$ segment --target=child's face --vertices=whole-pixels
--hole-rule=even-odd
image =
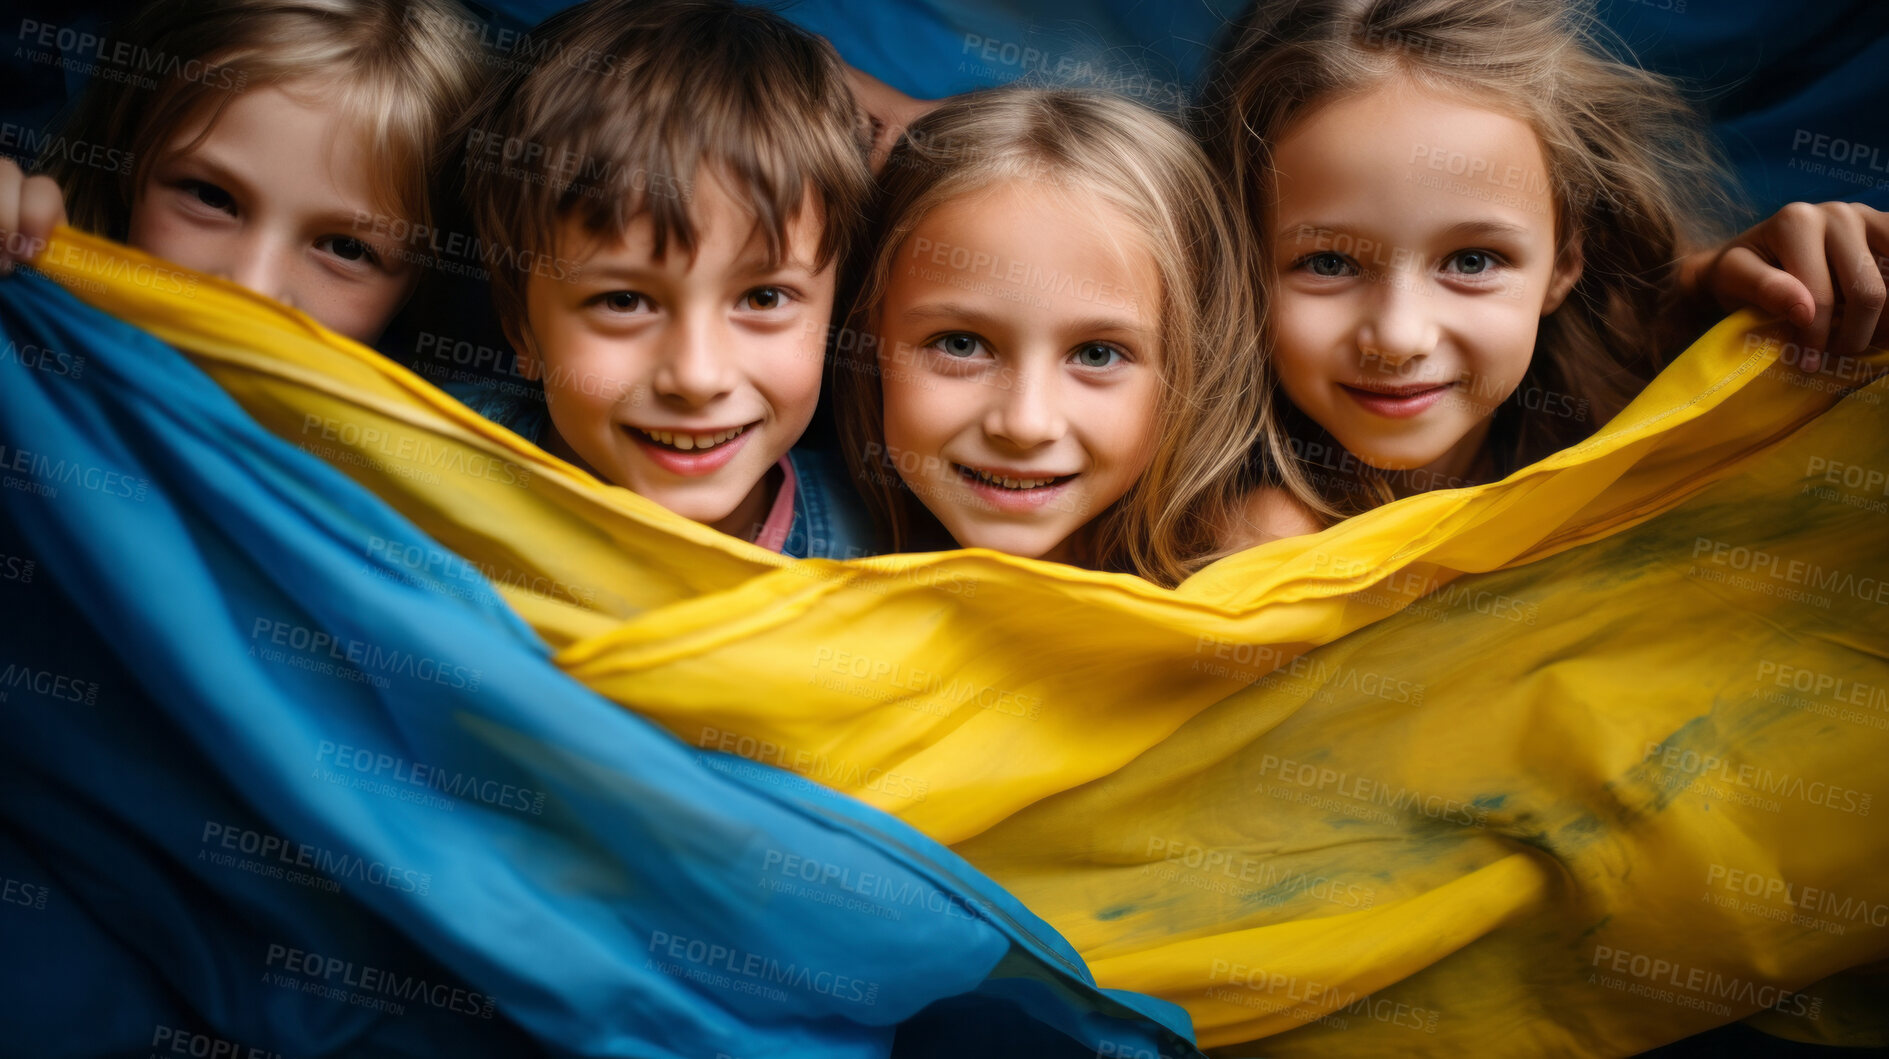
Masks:
[[[184,123],[139,190],[130,212],[128,241],[135,246],[188,267],[225,278],[304,311],[328,328],[365,343],[375,340],[415,286],[418,270],[398,255],[398,247],[374,235],[358,219],[379,212],[370,176],[377,161],[362,150],[359,134],[336,109],[265,86],[236,95],[201,142],[183,151],[204,129],[204,120]]]
[[[1287,397],[1361,460],[1384,470],[1424,469],[1438,476],[1461,477],[1472,469],[1487,437],[1491,413],[1520,383],[1532,357],[1540,318],[1558,307],[1579,274],[1578,251],[1557,255],[1554,205],[1541,144],[1526,122],[1392,79],[1362,94],[1320,107],[1275,144],[1278,191],[1270,229],[1276,362]]]
[[[835,283],[834,268],[817,269],[812,261],[821,233],[819,212],[810,196],[790,226],[782,262],[768,268],[765,241],[749,208],[730,197],[717,178],[695,181],[690,211],[698,239],[693,259],[671,240],[662,259],[654,256],[653,226],[647,214],[636,216],[620,240],[594,241],[575,219],[565,221],[557,241],[560,257],[574,257],[574,280],[535,274],[526,282],[526,327],[516,337],[524,363],[539,362],[555,435],[546,447],[676,512],[734,535],[753,540],[767,515],[772,493],[767,473],[803,434],[817,406]]]
[[[1132,487],[1153,453],[1162,359],[1156,313],[1161,300],[1158,273],[1135,228],[1096,196],[1015,181],[947,202],[931,211],[898,249],[878,319],[887,452],[906,484],[960,544],[1029,557],[1069,559],[1077,531]]]

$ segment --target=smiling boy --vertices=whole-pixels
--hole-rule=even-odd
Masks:
[[[859,555],[870,525],[839,461],[793,450],[817,406],[839,263],[859,233],[869,181],[864,143],[841,63],[830,47],[770,12],[724,0],[594,0],[549,18],[530,37],[534,62],[494,84],[468,123],[467,190],[482,242],[490,254],[569,263],[556,269],[493,268],[495,307],[524,374],[542,379],[547,405],[539,415],[523,402],[461,392],[472,406],[574,464],[697,521],[792,557]]]

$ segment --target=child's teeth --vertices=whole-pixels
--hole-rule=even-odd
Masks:
[[[642,431],[652,439],[682,451],[692,451],[696,449],[704,449],[718,445],[739,435],[746,428],[735,428],[708,434],[693,434],[654,430]]]
[[[974,473],[981,479],[992,484],[996,484],[1009,489],[1029,489],[1044,486],[1053,483],[1055,478],[1017,478],[996,476],[981,470],[975,470]]]

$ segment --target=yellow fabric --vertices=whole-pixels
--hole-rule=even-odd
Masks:
[[[591,478],[467,410],[412,373],[272,302],[218,281],[157,282],[150,258],[64,230],[37,264],[87,300],[177,345],[271,430],[332,462],[487,573],[576,678],[702,747],[735,751],[848,791],[947,842],[1064,932],[1106,986],[1146,991],[1189,1007],[1203,1043],[1236,1055],[1628,1053],[1760,1011],[1776,1033],[1857,1042],[1877,1032],[1852,1015],[1875,976],[1817,981],[1889,957],[1889,806],[1875,804],[1889,738],[1889,496],[1883,384],[1864,385],[1853,363],[1812,379],[1777,363],[1780,343],[1751,316],[1734,316],[1704,338],[1595,438],[1496,484],[1406,499],[1327,531],[1230,556],[1171,592],[1134,580],[974,550],[854,561],[786,561]]]

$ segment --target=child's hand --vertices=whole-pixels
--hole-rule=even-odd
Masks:
[[[1837,202],[1817,204],[1795,202],[1723,246],[1689,256],[1681,265],[1681,287],[1700,299],[1708,295],[1726,312],[1747,306],[1788,319],[1796,328],[1803,353],[1798,363],[1804,371],[1818,371],[1826,355],[1851,356],[1870,346],[1889,344],[1889,315],[1885,315],[1885,274],[1889,274],[1889,215],[1861,204]]]
[[[51,178],[42,175],[28,176],[11,160],[0,158],[0,276],[10,275],[15,263],[30,261],[46,244],[54,228],[67,221],[61,190]]]
[[[865,118],[870,122],[872,146],[870,158],[871,170],[877,173],[907,126],[937,106],[937,101],[917,100],[871,76],[848,65],[845,69],[847,82]]]

